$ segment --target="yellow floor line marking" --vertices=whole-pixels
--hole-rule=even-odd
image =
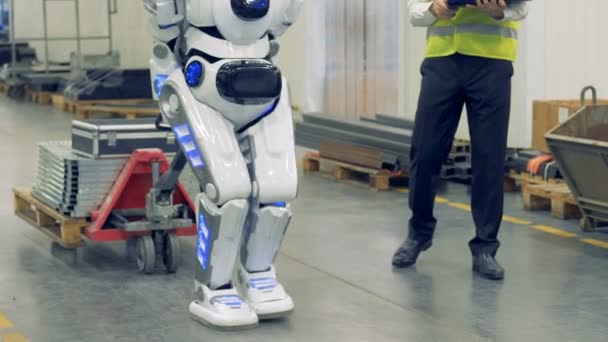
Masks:
[[[580,239],[580,241],[594,246],[603,248],[608,249],[608,242],[594,239]]]
[[[0,313],[0,329],[12,328],[14,326],[12,322],[1,312]]]
[[[504,215],[503,218],[504,221],[507,222],[519,225],[530,225],[533,223],[530,221],[519,219],[515,217],[507,215]]]
[[[440,197],[439,196],[435,198],[435,202],[438,203],[442,204],[447,203],[450,201],[446,198]]]
[[[447,205],[453,208],[460,209],[466,211],[471,211],[471,209],[470,205],[462,203],[455,202],[451,202]]]
[[[29,342],[28,338],[23,335],[19,333],[8,333],[4,334],[0,334],[0,341],[3,342]]]
[[[410,190],[407,188],[397,188],[395,189],[397,192],[404,193],[409,193]]]
[[[577,234],[573,233],[560,229],[548,226],[540,225],[533,225],[535,226],[530,226],[531,228],[551,234],[567,238],[573,238],[577,236]]]

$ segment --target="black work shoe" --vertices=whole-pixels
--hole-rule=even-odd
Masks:
[[[432,245],[432,241],[419,241],[408,238],[403,244],[395,253],[392,260],[392,266],[399,268],[406,268],[411,266],[415,264],[418,257],[420,253],[429,249]]]
[[[503,267],[499,264],[493,256],[489,254],[480,254],[473,257],[473,271],[482,277],[487,279],[494,280],[500,280],[504,278],[504,271]]]

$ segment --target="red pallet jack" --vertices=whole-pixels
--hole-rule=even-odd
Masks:
[[[136,238],[137,258],[137,265],[140,272],[148,274],[154,270],[157,258],[161,256],[167,272],[173,273],[179,268],[181,251],[178,236],[196,236],[196,229],[193,202],[178,179],[187,162],[183,153],[178,153],[170,166],[162,151],[157,149],[135,150],[97,212],[92,213],[92,223],[85,228],[84,235],[92,241],[115,241]]]
[[[136,239],[136,254],[138,270],[146,274],[152,273],[157,265],[157,260],[162,259],[167,272],[172,273],[179,269],[181,251],[178,236],[196,236],[196,229],[193,202],[178,179],[187,162],[183,153],[178,153],[170,166],[161,149],[145,149],[134,151],[110,190],[99,210],[92,212],[92,220],[83,231],[83,235],[92,241],[104,242],[111,241],[125,241],[129,239]]]

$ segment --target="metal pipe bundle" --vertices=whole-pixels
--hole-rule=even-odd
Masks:
[[[297,145],[317,150],[320,148],[322,142],[336,142],[354,145],[384,152],[385,158],[384,163],[391,165],[395,168],[407,169],[409,165],[409,157],[411,137],[412,132],[409,130],[400,129],[372,123],[366,122],[347,120],[325,116],[318,114],[304,114],[302,122],[296,123],[296,141]]]
[[[303,114],[303,121],[296,123],[296,141],[297,145],[317,150],[319,150],[323,142],[333,142],[347,144],[382,152],[383,164],[388,165],[393,169],[408,170],[410,163],[410,152],[414,121],[387,115],[379,114],[372,118],[363,118],[359,121],[346,120],[316,113],[313,114]],[[469,181],[471,176],[470,149],[468,145],[457,144],[442,168],[442,178]]]
[[[373,123],[383,125],[409,130],[413,130],[414,126],[414,121],[406,119],[400,118],[394,116],[382,114],[376,114],[374,118],[366,117],[361,118],[361,121]]]

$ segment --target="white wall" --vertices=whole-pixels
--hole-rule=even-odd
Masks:
[[[114,15],[112,20],[113,24],[114,38],[114,42],[115,48],[119,50],[121,55],[121,62],[123,66],[133,68],[144,68],[148,67],[148,62],[151,51],[152,39],[148,26],[149,24],[147,20],[145,9],[141,0],[118,0],[118,14]]]
[[[44,37],[43,0],[15,0],[15,35],[17,39],[34,38],[40,38]],[[68,1],[48,1],[47,6],[47,24],[49,37],[76,37],[76,19],[74,2]],[[107,35],[108,22],[106,13],[106,0],[80,0],[80,27],[82,36],[96,36]],[[70,53],[76,50],[76,42],[55,42],[49,42],[49,60],[54,61],[68,61]],[[89,54],[102,53],[108,51],[108,45],[107,41],[90,41],[82,43],[82,51]],[[31,45],[37,48],[39,59],[44,60],[45,51],[43,43],[31,41]],[[137,1],[122,1],[121,2],[137,2]]]
[[[544,9],[545,38],[537,42],[537,49],[545,49],[544,77],[545,83],[544,92],[546,98],[578,98],[579,90],[590,83],[598,88],[599,95],[608,98],[608,46],[606,42],[606,34],[608,30],[608,22],[605,17],[608,12],[608,1],[602,0],[579,0],[574,7],[572,1],[564,0],[542,0],[537,4],[540,9]]]

